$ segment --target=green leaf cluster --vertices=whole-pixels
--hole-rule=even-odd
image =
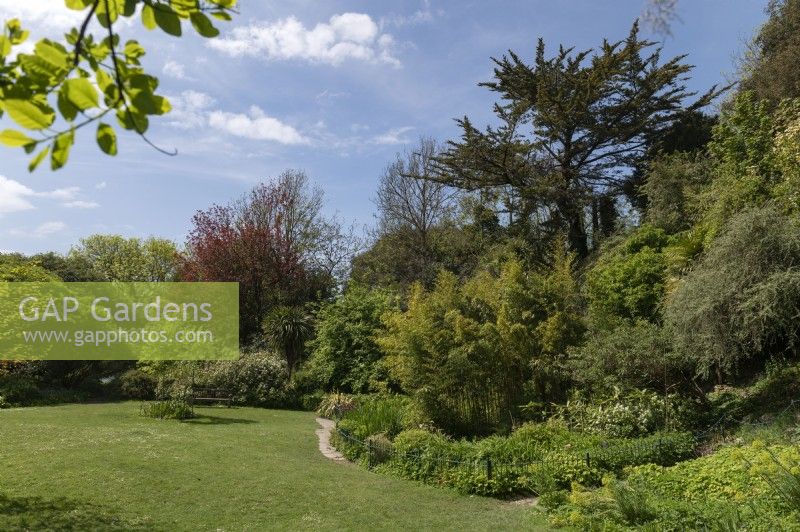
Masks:
[[[118,154],[116,130],[104,118],[111,114],[115,115],[118,126],[142,136],[148,131],[150,117],[162,115],[172,110],[168,100],[157,93],[158,79],[145,71],[140,63],[146,49],[136,40],[123,41],[114,28],[121,18],[129,18],[141,12],[142,24],[149,29],[157,28],[176,37],[182,36],[182,22],[187,20],[202,37],[213,38],[220,34],[210,18],[227,22],[236,6],[235,0],[64,0],[67,8],[85,13],[84,24],[68,32],[60,42],[44,38],[35,43],[32,53],[13,54],[14,48],[26,42],[29,36],[18,19],[7,21],[0,36],[0,117],[7,114],[18,128],[0,131],[0,144],[14,148],[21,148],[33,155],[29,167],[32,172],[48,157],[53,171],[67,164],[78,130],[97,122],[96,140],[99,147],[106,155]],[[92,33],[94,22],[101,26],[97,34]]]
[[[612,321],[616,319],[656,321],[659,317],[662,299],[665,293],[667,279],[668,263],[663,252],[670,239],[663,230],[646,224],[638,229],[615,249],[603,256],[587,275],[586,289],[591,311],[595,319],[601,321]]]

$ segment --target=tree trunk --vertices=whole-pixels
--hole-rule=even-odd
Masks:
[[[571,213],[568,220],[569,224],[568,238],[570,247],[577,255],[580,260],[588,256],[588,244],[582,212],[579,210],[575,213]]]
[[[580,199],[580,195],[574,186],[577,174],[565,160],[562,164],[561,175],[563,186],[560,197],[556,204],[559,212],[566,226],[568,242],[571,250],[576,253],[579,259],[587,258],[589,250],[587,234],[585,224],[585,213],[583,203]]]

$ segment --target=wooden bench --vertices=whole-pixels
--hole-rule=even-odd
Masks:
[[[192,390],[190,398],[192,406],[196,404],[224,404],[228,407],[232,407],[233,399],[225,390],[214,388],[197,388]]]

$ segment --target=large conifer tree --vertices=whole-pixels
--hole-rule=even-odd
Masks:
[[[451,142],[439,160],[437,180],[459,188],[474,190],[511,186],[521,199],[518,216],[528,216],[546,232],[558,231],[567,233],[570,247],[582,257],[588,254],[592,242],[609,228],[608,217],[614,218],[613,200],[624,192],[624,186],[633,169],[644,157],[650,140],[677,122],[685,114],[703,107],[721,92],[714,87],[690,104],[685,101],[696,94],[687,90],[685,83],[692,66],[684,63],[685,54],[661,63],[661,49],[653,42],[641,39],[635,22],[627,39],[612,43],[605,40],[598,49],[578,52],[562,46],[552,58],[546,57],[544,42],[540,39],[533,64],[528,64],[512,51],[495,62],[494,80],[480,84],[501,95],[494,109],[500,125],[480,131],[467,116],[458,121],[463,133],[460,140]],[[594,226],[591,235],[586,227],[590,222]]]

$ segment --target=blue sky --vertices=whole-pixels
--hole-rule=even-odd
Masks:
[[[303,169],[326,194],[328,212],[361,226],[373,223],[372,199],[379,175],[397,152],[412,146],[421,134],[444,141],[459,134],[452,119],[467,114],[481,125],[491,120],[492,94],[476,84],[491,78],[491,58],[511,49],[530,58],[540,35],[553,50],[560,42],[581,49],[597,45],[605,37],[614,40],[625,37],[633,20],[641,14],[645,0],[605,1],[578,0],[550,1],[301,1],[240,0],[240,15],[231,23],[222,25],[223,36],[214,43],[193,35],[176,39],[132,25],[121,29],[124,38],[138,38],[147,48],[146,67],[161,78],[161,92],[171,97],[175,112],[154,122],[149,137],[159,146],[180,152],[175,158],[161,155],[133,136],[121,136],[119,157],[109,158],[99,152],[89,131],[82,134],[66,168],[54,173],[44,166],[34,174],[27,173],[27,158],[20,150],[0,149],[0,250],[32,253],[47,250],[66,251],[82,237],[95,233],[115,233],[142,237],[156,235],[183,242],[194,211],[238,197],[256,183],[290,168]],[[763,19],[764,0],[679,0],[679,18],[665,42],[665,56],[688,53],[688,61],[696,66],[690,85],[696,91],[724,81],[734,72],[734,58]],[[62,0],[0,0],[0,20],[19,15],[35,37],[56,37],[75,24],[75,15],[61,8]],[[0,119],[0,130],[10,126]]]

